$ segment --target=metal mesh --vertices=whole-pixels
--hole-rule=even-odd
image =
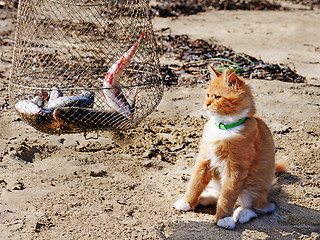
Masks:
[[[148,1],[134,0],[123,1],[89,0],[19,0],[18,21],[10,82],[10,101],[22,119],[38,130],[53,134],[82,132],[109,129],[121,129],[133,127],[154,110],[161,100],[163,93],[163,87],[159,71],[159,61],[156,51],[156,46],[150,19],[150,10]],[[144,34],[134,54],[118,79],[118,85],[106,88],[103,84],[105,76],[111,68],[137,41],[141,32]],[[123,100],[130,114],[130,117],[112,106],[104,95],[105,91],[111,91],[120,90],[121,94],[113,101]]]

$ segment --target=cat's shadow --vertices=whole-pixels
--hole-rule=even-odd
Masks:
[[[285,192],[281,190],[281,184],[291,184],[299,180],[296,176],[289,173],[285,173],[280,176],[277,183],[271,192],[272,200],[277,206],[277,210],[273,213],[264,215],[254,219],[247,223],[243,224],[237,223],[235,229],[229,230],[224,229],[209,221],[204,222],[204,221],[173,222],[165,226],[164,225],[157,229],[158,236],[162,239],[212,239],[216,240],[223,239],[282,239],[296,239],[305,238],[318,239],[320,236],[320,211],[306,207],[286,202],[290,198]],[[207,214],[214,215],[216,207],[214,206],[207,207],[198,207],[194,210],[198,214]]]
[[[285,240],[298,239],[318,239],[320,236],[320,212],[316,210],[292,204],[278,206],[277,212],[259,217],[245,224],[237,224],[235,229],[227,230],[219,227],[212,222],[198,222],[194,221],[182,222],[174,222],[166,226],[161,227],[157,230],[158,236],[162,239],[207,239],[220,240],[243,239],[266,239],[270,240],[277,239]],[[204,208],[204,212],[211,212]]]

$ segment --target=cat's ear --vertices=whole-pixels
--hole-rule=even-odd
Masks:
[[[234,88],[232,89],[238,90],[240,86],[244,83],[236,74],[236,73],[231,70],[232,69],[227,69],[225,73],[226,75],[226,82],[228,86]]]
[[[217,70],[210,65],[208,65],[208,67],[210,71],[211,75],[214,79],[220,77],[222,74]]]

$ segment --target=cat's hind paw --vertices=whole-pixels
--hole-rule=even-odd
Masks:
[[[221,227],[229,229],[231,229],[235,228],[235,222],[233,218],[234,217],[226,217],[224,218],[219,220],[217,223],[218,226]]]
[[[259,208],[253,208],[256,210],[260,213],[270,213],[275,211],[276,209],[276,207],[274,203],[271,203],[269,207],[263,209]]]
[[[238,207],[234,212],[233,217],[234,221],[242,224],[247,222],[251,220],[250,219],[258,216],[253,210],[248,208]]]
[[[174,207],[179,210],[186,211],[188,211],[193,210],[190,205],[190,204],[185,202],[184,199],[180,199],[178,200],[174,203]]]

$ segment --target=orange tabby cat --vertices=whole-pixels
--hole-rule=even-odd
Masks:
[[[205,98],[205,107],[210,119],[205,125],[198,156],[191,179],[184,198],[177,201],[174,205],[176,209],[187,211],[194,209],[199,204],[204,205],[217,204],[215,219],[217,225],[229,229],[234,228],[236,222],[244,223],[260,214],[275,211],[275,205],[269,201],[268,196],[275,174],[275,150],[271,133],[264,121],[254,115],[255,109],[253,98],[250,88],[244,80],[228,69],[222,74],[210,66],[212,74],[212,79]],[[284,166],[279,165],[279,171],[284,170]]]

